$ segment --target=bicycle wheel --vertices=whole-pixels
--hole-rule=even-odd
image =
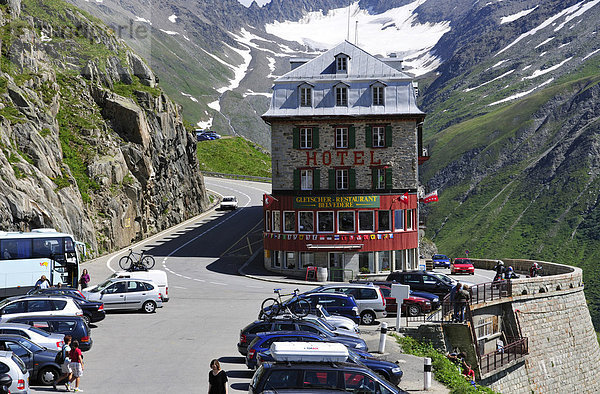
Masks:
[[[278,300],[274,298],[266,298],[261,305],[262,316],[266,319],[269,319],[275,316],[279,313],[280,308],[280,304]]]
[[[291,310],[294,315],[300,318],[305,317],[309,314],[311,310],[311,306],[309,302],[304,299],[300,299],[294,303],[291,307]]]
[[[153,268],[155,264],[155,261],[153,257],[151,256],[147,255],[143,257],[141,261],[142,266],[143,266],[148,270]]]
[[[133,263],[133,262],[132,258],[128,255],[127,256],[123,256],[119,261],[119,265],[121,269],[125,270],[129,270],[132,267]]]

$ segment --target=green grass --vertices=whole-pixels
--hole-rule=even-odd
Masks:
[[[256,145],[246,139],[239,137],[234,137],[208,141],[202,141],[197,143],[197,154],[201,171],[218,172],[232,174],[246,175],[266,177],[271,177],[271,159],[269,155],[257,149]]]
[[[432,347],[431,343],[425,343],[419,342],[412,338],[408,337],[401,337],[396,334],[395,338],[402,348],[404,353],[414,355],[420,357],[427,357],[432,359],[432,367],[435,378],[449,388],[451,393],[455,394],[464,393],[494,393],[493,390],[487,387],[478,385],[474,386],[469,382],[465,376],[461,374],[456,365],[443,354]]]

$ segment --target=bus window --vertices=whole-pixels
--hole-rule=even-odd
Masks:
[[[18,259],[31,258],[31,240],[27,239],[14,239],[10,240],[4,240],[0,241],[0,259]]]
[[[75,246],[73,240],[69,238],[64,238],[64,243],[65,253],[74,253],[75,251]]]
[[[63,246],[62,239],[56,238],[41,238],[39,239],[33,239],[33,257],[58,257],[64,255],[63,250]]]

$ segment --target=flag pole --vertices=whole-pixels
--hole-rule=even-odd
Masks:
[[[346,41],[348,41],[349,43],[350,27],[350,12],[351,0],[348,0],[348,20],[347,33],[347,37]]]

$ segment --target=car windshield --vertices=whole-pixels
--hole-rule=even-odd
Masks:
[[[106,280],[106,281],[98,285],[94,288],[89,291],[91,292],[99,292],[113,283],[111,280]]]
[[[38,328],[32,326],[32,327],[28,328],[30,329],[28,330],[36,333],[45,337],[50,337],[51,334],[45,331]]]
[[[438,278],[444,282],[448,284],[453,284],[457,282],[453,279],[443,274],[435,272],[430,272],[430,274]]]
[[[336,327],[335,327],[326,321],[321,319],[315,319],[318,323],[331,331],[336,331]]]
[[[4,306],[10,302],[10,300],[8,299],[4,299],[6,300],[0,301],[0,308],[4,307]]]
[[[436,259],[447,259],[447,256],[443,255],[434,255],[433,258]]]
[[[44,350],[44,348],[22,337],[15,340],[24,347],[31,351],[35,353]]]
[[[224,201],[226,202],[235,201],[235,197],[224,197],[223,200]]]

